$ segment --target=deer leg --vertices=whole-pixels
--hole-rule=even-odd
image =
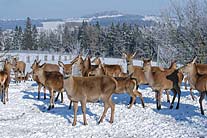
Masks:
[[[160,110],[161,109],[160,96],[160,92],[158,91],[155,92],[156,101],[157,109]]]
[[[63,100],[63,92],[59,92],[61,93],[61,103],[65,102]]]
[[[178,100],[177,104],[176,109],[179,109],[180,98],[181,94],[180,88],[177,86],[175,90],[177,91],[178,95]]]
[[[174,94],[170,107],[171,110],[173,107],[174,101],[176,97],[177,93],[178,92],[174,89],[172,89],[172,90]]]
[[[193,102],[195,99],[195,98],[193,94],[193,90],[192,92],[193,88],[191,86],[190,89],[190,94],[192,98]]]
[[[169,91],[165,90],[167,97],[167,102],[170,103]]]
[[[55,99],[55,102],[57,102],[60,92],[59,91]]]
[[[110,121],[108,122],[113,123],[114,121],[114,115],[115,109],[115,105],[112,100],[110,96],[109,103],[109,104],[111,108],[111,114]]]
[[[81,101],[81,105],[83,116],[84,125],[88,125],[86,118],[86,100],[82,100],[84,101]]]
[[[143,109],[145,107],[144,102],[142,95],[142,93],[137,90],[134,90],[133,93],[137,96],[135,97],[139,96],[142,104]]]
[[[8,85],[5,90],[4,88],[5,97],[7,102],[9,101],[8,94]]]
[[[108,100],[104,100],[104,110],[100,119],[98,123],[99,125],[102,121],[103,123],[103,120],[106,114],[109,107],[109,101]]]
[[[70,111],[72,105],[72,101],[70,101],[69,108]]]
[[[73,126],[75,126],[77,121],[77,116],[78,106],[78,102],[73,101],[74,115],[74,119],[72,125]]]
[[[132,92],[130,92],[129,95],[130,95],[132,100],[128,108],[129,110],[131,108],[134,103],[136,99],[136,95]]]
[[[205,97],[206,92],[200,92],[199,105],[200,103],[201,114],[204,115],[204,110],[203,109],[202,102]]]
[[[5,90],[3,86],[2,89],[2,101],[4,105],[6,103],[5,100],[6,102],[5,97]]]
[[[3,102],[3,89],[1,85],[1,102]]]
[[[46,98],[46,87],[44,86],[43,85],[44,89],[43,87],[44,91],[44,101]]]
[[[38,84],[38,99],[40,99],[40,92],[42,85],[40,84]]]
[[[184,82],[185,90],[187,90],[187,80],[188,80],[186,76],[184,79]]]
[[[49,89],[50,93],[50,104],[48,108],[49,111],[51,109],[54,108],[54,94],[53,89]]]

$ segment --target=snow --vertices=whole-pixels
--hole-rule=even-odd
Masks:
[[[43,90],[41,90],[41,99],[37,100],[37,84],[33,81],[28,81],[16,84],[12,81],[10,84],[9,93],[9,101],[5,105],[0,102],[0,138],[8,138],[13,137],[24,138],[28,137],[33,138],[39,137],[43,138],[52,137],[74,137],[81,138],[90,137],[94,138],[119,137],[160,137],[168,137],[175,138],[179,137],[188,138],[193,138],[198,137],[203,138],[207,138],[207,103],[204,99],[204,110],[206,115],[201,115],[198,99],[199,99],[199,93],[194,89],[194,93],[196,100],[192,101],[189,90],[185,90],[181,86],[181,98],[180,107],[177,111],[175,108],[169,109],[170,104],[166,102],[167,100],[165,92],[162,98],[162,110],[158,111],[156,108],[155,99],[155,93],[148,87],[143,85],[139,87],[139,91],[141,91],[143,95],[146,107],[142,108],[141,103],[139,98],[136,99],[137,103],[130,109],[127,108],[130,97],[126,94],[113,94],[113,101],[115,104],[115,119],[113,124],[109,124],[110,110],[108,111],[103,123],[99,125],[97,123],[103,111],[103,103],[87,103],[87,119],[88,125],[84,127],[80,103],[79,106],[77,120],[77,124],[74,128],[72,125],[73,117],[73,110],[68,110],[69,100],[64,92],[64,103],[60,103],[60,100],[55,103],[55,108],[49,111],[47,109],[49,102],[49,94],[47,91],[47,99],[43,100]],[[104,59],[105,64],[113,61],[119,64],[124,64],[123,60]],[[139,62],[135,60],[134,64],[138,64]],[[178,103],[176,98],[174,106]],[[173,94],[171,92],[171,100]]]
[[[57,29],[58,27],[58,26],[66,24],[64,23],[66,22],[58,21],[52,21],[48,22],[42,22],[43,26],[44,27],[38,27],[40,28],[44,28],[46,30],[53,29]]]
[[[160,21],[160,17],[154,16],[143,16],[145,17],[141,20],[146,21],[154,21],[158,23]]]

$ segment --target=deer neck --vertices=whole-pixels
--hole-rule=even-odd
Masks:
[[[127,63],[127,73],[130,74],[134,72],[133,63],[134,62],[130,61],[128,62]]]
[[[4,65],[4,69],[3,69],[8,75],[9,77],[10,75],[11,69],[9,67],[5,66]]]
[[[45,73],[42,69],[40,72],[39,70],[38,77],[39,81],[43,84],[45,84],[46,76],[45,77]]]
[[[193,67],[189,73],[189,83],[194,86],[195,86],[196,83],[199,76],[198,75],[197,69],[195,64],[194,63]]]
[[[145,71],[144,72],[145,78],[151,87],[152,86],[153,86],[155,82],[154,81],[154,77],[153,76],[151,67],[149,68]]]

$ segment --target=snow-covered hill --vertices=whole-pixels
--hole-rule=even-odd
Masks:
[[[115,119],[113,124],[109,124],[110,110],[108,112],[104,122],[99,125],[97,123],[103,111],[103,103],[87,103],[87,117],[88,125],[84,127],[80,104],[78,111],[77,126],[73,127],[71,122],[73,121],[73,110],[68,110],[69,101],[64,93],[64,103],[56,102],[55,108],[49,111],[47,109],[49,102],[49,94],[47,94],[47,99],[43,101],[43,94],[41,94],[41,99],[37,100],[37,84],[33,81],[29,81],[16,84],[12,81],[9,90],[9,102],[4,106],[0,101],[0,138],[11,138],[15,137],[24,138],[28,137],[33,138],[39,137],[43,138],[52,137],[72,137],[83,138],[87,137],[94,138],[104,138],[109,137],[124,138],[122,137],[131,138],[131,137],[138,138],[144,138],[148,137],[153,138],[161,137],[164,138],[168,137],[175,138],[179,137],[188,138],[193,138],[197,137],[202,138],[207,138],[207,116],[200,115],[199,101],[198,103],[199,96],[198,92],[194,91],[196,99],[194,102],[191,98],[188,90],[181,89],[182,93],[181,96],[180,109],[176,110],[174,107],[171,111],[169,108],[170,104],[165,101],[167,101],[165,93],[163,94],[162,103],[162,110],[158,111],[156,108],[154,94],[150,88],[146,86],[140,86],[139,89],[142,92],[146,106],[145,108],[142,108],[139,98],[137,98],[137,104],[130,109],[127,108],[130,97],[126,94],[113,94],[113,101],[115,104]],[[104,63],[115,62],[119,64],[125,63],[120,59],[119,61],[111,59],[110,60],[104,59]],[[207,101],[204,99],[204,110],[207,115]],[[139,64],[141,62],[136,61],[135,64]],[[177,103],[176,99],[175,106]]]

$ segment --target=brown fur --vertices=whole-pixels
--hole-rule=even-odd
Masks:
[[[48,110],[51,110],[49,109],[54,108],[54,91],[57,91],[62,93],[64,91],[63,86],[63,75],[58,71],[50,71],[52,72],[44,71],[44,69],[46,64],[42,65],[44,66],[38,68],[34,70],[34,75],[37,76],[41,84],[42,84],[49,90],[50,94],[50,104]]]
[[[58,60],[58,64],[61,68],[62,66],[63,72],[63,74],[64,76],[72,74],[72,65],[74,64],[64,64],[63,62],[59,61]]]
[[[120,76],[118,75],[124,71],[121,70],[123,70],[121,66],[119,65],[114,64],[112,65],[106,64],[102,64],[104,70],[106,75],[116,77]],[[100,58],[96,57],[93,61],[93,63],[95,63],[97,65],[101,64],[101,62]]]
[[[132,98],[132,102],[130,104],[129,108],[131,108],[135,101],[137,96],[139,96],[141,100],[142,104],[143,108],[144,107],[144,103],[142,95],[137,89],[137,83],[136,79],[132,78],[131,79],[132,73],[131,75],[127,75],[122,77],[114,77],[117,82],[116,91],[114,92],[118,94],[127,92]],[[99,67],[95,70],[91,72],[89,72],[95,76],[101,76],[105,75],[105,73],[103,68],[101,64],[99,64]]]
[[[191,84],[192,88],[197,90],[200,92],[199,105],[200,103],[201,114],[204,115],[204,112],[202,104],[203,99],[204,99],[207,92],[207,74],[199,75],[198,72],[198,67],[195,63],[195,62],[197,58],[197,57],[193,59],[193,61],[180,68],[181,71],[185,73],[188,73],[189,77],[189,83]]]
[[[148,84],[148,82],[145,77],[143,69],[143,67],[139,66],[134,66],[133,63],[133,58],[135,57],[136,53],[136,52],[133,54],[129,54],[123,53],[125,59],[127,63],[127,74],[129,74],[133,73],[133,74],[132,78],[136,78],[137,80],[137,84],[138,86],[144,84],[146,84],[144,85]],[[152,72],[157,72],[164,71],[164,69],[160,67],[153,66],[152,68],[151,66]],[[166,90],[167,97],[167,101],[170,102],[169,96],[169,92],[167,91]],[[133,99],[131,99],[130,104],[132,100]],[[123,75],[125,74],[120,74]]]
[[[112,101],[111,97],[114,92],[116,88],[116,80],[108,76],[104,76],[86,77],[74,77],[70,76],[70,77],[64,79],[64,88],[66,91],[68,98],[73,101],[74,107],[74,115],[73,126],[75,126],[76,125],[77,117],[78,103],[80,100],[83,114],[84,125],[87,125],[86,116],[86,102],[95,102],[99,100],[101,98],[104,103],[104,111],[99,122],[99,123],[104,121],[103,120],[106,114],[109,107],[111,108],[111,114],[110,123],[113,123],[114,119],[114,115],[115,105]]]
[[[44,88],[44,99],[46,99],[46,89],[39,79],[37,75],[34,75],[34,70],[38,69],[40,66],[41,65],[39,65],[41,61],[34,60],[34,62],[31,67],[33,71],[33,75],[32,76],[33,80],[37,82],[38,86],[38,99],[40,99],[40,91],[43,86]],[[55,71],[59,71],[59,66],[55,64],[50,64],[46,63],[43,68],[44,71],[49,71],[47,72]],[[61,101],[63,102],[63,98],[62,99]],[[63,96],[61,94],[61,97],[63,97]]]
[[[180,97],[181,90],[180,92],[180,80],[182,81],[183,78],[178,78],[183,74],[179,75],[178,76],[179,72],[173,68],[168,69],[168,70],[157,72],[152,72],[151,61],[152,60],[144,60],[143,67],[144,69],[144,73],[146,78],[149,83],[149,84],[153,89],[156,93],[156,97],[157,107],[158,110],[161,109],[161,98],[163,90],[169,90],[171,89],[174,93],[174,95],[170,108],[173,108],[173,104],[176,96],[177,93],[178,95],[178,101],[176,109],[180,108],[179,107]]]
[[[19,75],[18,76],[19,72],[21,75],[20,76],[22,76],[22,75],[25,76],[25,70],[26,66],[25,62],[21,61],[17,61],[17,60],[15,57],[12,62],[13,66],[13,70],[15,74],[15,77],[18,77]]]
[[[11,79],[10,77],[10,73],[12,68],[12,64],[6,60],[4,63],[4,67],[2,71],[0,71],[0,81],[1,87],[0,85],[1,89],[0,87],[2,93],[1,102],[2,100],[3,104],[6,104],[6,101],[8,101],[8,92],[9,84]]]
[[[28,80],[30,76],[30,72],[29,74],[27,71],[26,76],[22,77],[15,77],[15,81],[18,82],[24,81],[24,82]]]
[[[194,64],[196,65],[198,74],[203,75],[207,74],[207,64]],[[187,89],[187,82],[189,79],[188,75],[184,78],[184,83],[186,91]],[[193,94],[193,90],[192,92],[193,88],[190,83],[190,93],[193,100],[195,100],[195,98]]]

